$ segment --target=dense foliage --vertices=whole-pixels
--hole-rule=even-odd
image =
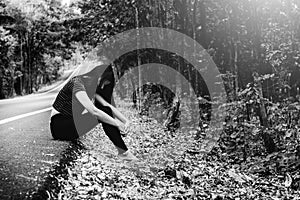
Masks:
[[[50,1],[42,1],[28,2],[24,4],[20,4],[20,2],[1,0],[0,7],[0,23],[1,45],[0,50],[1,54],[0,63],[0,98],[5,98],[13,96],[31,93],[38,90],[42,84],[50,83],[59,76],[58,71],[62,68],[63,60],[71,56],[73,47],[70,43],[70,33],[66,27],[64,27],[63,22],[66,18],[72,16],[73,12],[69,13],[62,6],[59,1],[52,0]]]
[[[145,0],[141,1],[128,0],[124,1],[95,1],[91,0],[79,2],[78,5],[82,13],[81,18],[75,20],[73,27],[78,30],[74,37],[80,41],[96,46],[112,35],[137,27],[162,27],[172,29],[183,33],[193,38],[209,51],[220,70],[225,76],[225,83],[229,91],[237,92],[241,88],[245,88],[248,83],[253,81],[252,73],[257,72],[261,75],[270,74],[271,78],[265,80],[263,89],[264,95],[277,101],[289,95],[296,96],[299,92],[299,60],[299,15],[299,2],[291,0],[267,0],[262,2],[254,0],[244,1],[201,1],[197,0],[193,1],[168,0],[157,2]],[[185,64],[181,61],[180,65],[184,68]]]

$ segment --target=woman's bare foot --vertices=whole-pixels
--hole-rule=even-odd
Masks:
[[[118,152],[118,154],[122,154],[126,152],[128,150],[125,150],[116,146],[115,146]]]
[[[133,161],[138,161],[138,158],[135,156],[128,150],[129,151],[123,152],[125,153],[120,153],[118,154],[119,158],[124,159],[122,160]]]

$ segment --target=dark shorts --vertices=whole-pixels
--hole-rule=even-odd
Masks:
[[[76,119],[76,126],[73,118],[59,113],[51,117],[50,123],[50,127],[51,133],[53,138],[59,140],[68,140],[68,141],[77,139],[78,138],[88,132],[95,127],[98,123],[96,119],[91,114],[87,113],[81,116],[79,117],[81,118]]]

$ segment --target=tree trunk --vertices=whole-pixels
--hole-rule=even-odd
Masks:
[[[179,99],[175,97],[173,100],[172,106],[168,111],[167,118],[164,123],[164,125],[167,129],[168,131],[175,132],[180,126],[180,101]]]
[[[28,31],[26,35],[26,39],[27,55],[27,60],[28,76],[28,93],[31,94],[32,92],[32,76],[31,61],[30,44],[29,39],[29,35]]]
[[[200,13],[200,24],[201,28],[200,35],[200,42],[204,49],[207,49],[208,48],[207,41],[207,34],[206,25],[207,17],[205,5],[205,0],[201,0],[199,3]]]
[[[4,93],[3,92],[3,77],[2,79],[3,76],[2,69],[0,69],[0,78],[1,76],[0,83],[0,99],[4,99],[5,97]]]
[[[181,14],[180,19],[181,33],[186,34],[187,34],[187,13],[187,0],[183,0],[182,3],[182,5],[180,7],[180,11],[179,13]],[[186,64],[183,58],[179,56],[179,67],[178,72],[183,75],[184,73],[184,69],[186,66]],[[180,90],[176,91],[178,93],[175,95],[180,94],[180,97],[184,96],[183,91],[182,84],[180,80],[179,73],[177,78],[178,86],[180,87],[176,88]],[[181,55],[184,56],[185,54],[185,38],[183,34],[181,41],[180,41],[182,44],[182,48]]]
[[[130,71],[129,73],[130,74],[129,77],[131,82],[132,90],[133,88],[132,92],[133,90],[132,97],[133,107],[136,108],[137,108],[137,89],[138,89],[135,84],[133,74],[132,75]],[[129,70],[131,70],[130,68]]]
[[[260,79],[258,75],[258,73],[254,73],[253,76],[256,88],[259,93],[259,102],[257,112],[259,116],[261,126],[263,126],[263,129],[261,133],[261,136],[264,142],[264,145],[268,153],[272,153],[278,150],[273,139],[269,133],[268,132],[269,125],[268,122],[265,104],[264,102],[262,88],[262,84]]]
[[[237,42],[234,42],[234,96],[235,100],[237,99],[238,89],[239,88],[238,83],[238,59],[239,53],[238,46]]]
[[[137,47],[136,45],[137,53],[137,58],[138,76],[138,82],[139,84],[137,89],[138,107],[139,113],[141,110],[141,106],[142,100],[141,102],[142,96],[142,74],[140,66],[141,66],[140,48],[140,44],[139,27],[139,13],[138,8],[139,7],[135,6],[135,18],[136,22],[137,36]]]
[[[10,82],[10,89],[9,96],[12,97],[13,96],[15,91],[14,88],[15,81],[14,76],[14,70],[10,70],[11,79],[10,77],[11,81]]]
[[[237,100],[238,82],[238,55],[238,48],[239,36],[237,28],[238,20],[237,22],[238,12],[238,5],[234,4],[232,4],[232,12],[226,14],[230,16],[229,27],[229,31],[231,39],[229,43],[229,65],[231,66],[231,70],[233,77],[231,80],[232,82],[233,95],[233,99],[234,101]]]
[[[193,52],[196,59],[198,57],[198,52],[196,52],[197,40],[197,29],[198,25],[197,20],[197,14],[198,0],[195,0],[194,4],[193,17],[193,37],[194,41]],[[195,70],[195,84],[194,86],[196,95],[198,95],[199,79],[197,70],[193,69],[194,72]]]

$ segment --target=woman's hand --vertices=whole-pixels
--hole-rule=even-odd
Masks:
[[[118,128],[120,132],[124,132],[125,130],[125,124],[118,120],[115,120],[117,125],[117,129]]]
[[[126,121],[124,125],[125,127],[125,132],[128,132],[129,130],[130,124],[131,126],[131,121],[127,120]]]
[[[124,124],[124,131],[122,132],[122,136],[126,137],[128,135],[130,126],[131,125],[131,121],[127,120],[126,120]]]
[[[120,121],[117,119],[116,120],[117,127],[120,131],[122,136],[125,136],[123,137],[127,136],[129,129],[129,127],[131,123],[129,120],[125,120],[127,121],[124,123]]]

